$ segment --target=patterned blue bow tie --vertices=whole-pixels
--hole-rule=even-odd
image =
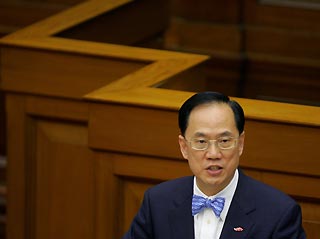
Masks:
[[[192,216],[193,216],[199,213],[202,209],[207,208],[211,208],[216,216],[219,217],[223,209],[225,201],[225,198],[221,197],[216,197],[215,199],[211,200],[212,199],[202,197],[197,195],[193,195],[192,202]]]

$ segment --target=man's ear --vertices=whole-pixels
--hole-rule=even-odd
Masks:
[[[245,136],[245,132],[243,131],[239,137],[238,141],[239,139],[238,145],[239,143],[239,155],[241,156],[243,152],[244,146]]]
[[[178,142],[179,140],[180,150],[182,154],[183,158],[188,159],[188,147],[187,143],[185,139],[182,135],[179,135]]]

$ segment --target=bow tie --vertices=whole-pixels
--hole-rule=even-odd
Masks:
[[[223,209],[225,201],[225,198],[221,197],[217,197],[212,200],[211,199],[202,197],[197,195],[193,195],[192,202],[192,216],[196,215],[197,214],[202,210],[205,208],[211,208],[216,216],[219,217]]]

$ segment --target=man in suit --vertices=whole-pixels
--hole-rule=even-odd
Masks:
[[[302,239],[306,238],[302,225],[301,210],[298,204],[288,196],[273,188],[247,176],[238,169],[240,157],[243,151],[245,135],[244,130],[245,119],[243,109],[237,102],[222,94],[215,92],[203,92],[194,95],[187,100],[179,110],[179,125],[181,133],[178,140],[183,157],[188,160],[189,166],[194,176],[180,178],[162,183],[147,190],[140,209],[123,239],[208,239]]]

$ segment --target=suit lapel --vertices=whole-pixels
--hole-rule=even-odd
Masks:
[[[224,225],[221,235],[220,234],[220,239],[231,239],[229,238],[238,239],[242,239],[247,238],[254,224],[249,214],[255,211],[255,203],[248,193],[246,182],[247,178],[244,174],[240,173],[239,169],[239,178],[238,185],[231,204]]]
[[[249,233],[254,223],[250,218],[245,210],[239,205],[234,201],[231,206],[228,213],[220,238],[221,239],[231,239],[229,238],[237,239],[241,239],[248,238]]]
[[[193,187],[193,177],[190,177],[190,180],[188,180],[188,184],[182,190],[178,195],[179,195],[174,202],[175,206],[170,212],[169,219],[171,227],[172,235],[172,239],[194,239],[194,222],[191,210],[192,201]]]

